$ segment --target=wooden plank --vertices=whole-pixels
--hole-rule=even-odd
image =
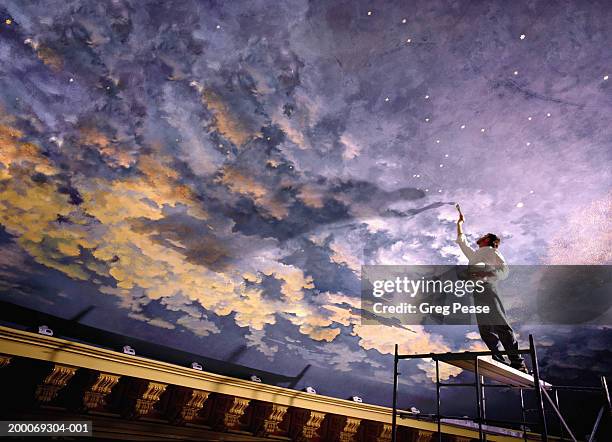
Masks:
[[[493,360],[491,356],[478,356],[479,366],[479,373],[486,378],[508,385],[524,387],[534,387],[534,382],[533,376],[513,368],[503,363]],[[462,357],[454,358],[450,356],[440,360],[446,363],[470,371],[474,372],[474,360]],[[552,385],[540,379],[540,384],[545,388],[551,388]]]

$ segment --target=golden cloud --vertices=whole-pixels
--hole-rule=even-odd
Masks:
[[[397,343],[399,354],[442,353],[451,351],[451,349],[443,340],[441,336],[429,333],[423,326],[415,325],[409,327],[412,331],[401,328],[385,326],[386,325],[368,325],[354,324],[352,334],[359,337],[359,345],[366,350],[373,349],[378,351],[382,354],[394,354],[394,347]],[[456,367],[445,364],[440,364],[440,379],[447,379],[451,376],[457,376],[462,370]],[[435,367],[427,361],[420,361],[418,364],[419,368],[426,372],[430,379],[435,380]]]
[[[79,280],[90,280],[99,285],[100,292],[119,297],[121,305],[140,315],[141,302],[130,295],[136,289],[144,291],[147,301],[182,294],[187,300],[198,302],[203,308],[220,316],[235,313],[236,325],[260,332],[268,324],[275,324],[277,314],[285,315],[304,334],[316,340],[331,342],[341,331],[332,324],[349,322],[349,317],[332,305],[330,310],[311,304],[304,296],[304,291],[314,288],[313,279],[298,268],[263,257],[249,263],[251,270],[247,271],[239,264],[220,272],[213,271],[202,264],[189,262],[178,248],[154,238],[155,234],[135,228],[135,220],[158,220],[164,217],[164,207],[183,205],[192,216],[206,221],[208,216],[191,190],[177,182],[179,177],[176,171],[166,165],[170,160],[160,156],[141,156],[137,162],[139,174],[113,181],[97,177],[73,176],[72,184],[81,195],[82,203],[77,206],[70,203],[69,196],[58,192],[56,183],[51,180],[33,182],[30,177],[32,170],[53,175],[57,170],[35,145],[21,142],[22,133],[5,125],[0,131],[3,147],[0,159],[4,179],[0,183],[0,223],[17,238],[17,243],[39,263]],[[274,200],[264,187],[230,170],[223,176],[235,191],[249,193],[261,204],[269,207]],[[261,282],[263,274],[280,280],[282,299],[269,299],[257,288],[245,285],[243,281]],[[181,319],[184,326],[199,334],[218,332],[210,321]],[[85,134],[87,142],[102,147],[108,145],[108,140],[96,131]],[[145,318],[149,324],[165,328],[172,326],[162,320]],[[103,285],[97,276],[112,277],[116,286]],[[67,221],[58,221],[58,215]]]
[[[320,208],[324,207],[324,191],[317,187],[310,185],[305,185],[300,188],[297,195],[300,200],[306,205],[310,207],[316,208]]]
[[[338,264],[344,264],[354,272],[360,275],[362,262],[359,257],[354,254],[352,250],[350,250],[346,243],[334,240],[329,246],[333,253],[330,258],[334,262]]]
[[[120,148],[116,143],[109,139],[105,134],[93,127],[87,127],[80,130],[80,142],[86,145],[95,146],[99,151],[102,156],[107,163],[112,166],[120,166],[126,168],[133,166],[136,162],[136,158],[134,154],[125,150]]]
[[[38,58],[46,65],[52,70],[56,72],[60,72],[63,68],[63,61],[61,57],[57,52],[52,49],[48,47],[37,45],[36,52]]]
[[[289,211],[287,205],[278,199],[274,193],[270,191],[262,184],[251,177],[247,176],[236,168],[228,167],[224,167],[222,176],[217,181],[222,183],[228,187],[232,192],[242,195],[248,196],[253,199],[257,206],[263,209],[272,216],[277,219],[281,219],[287,216]]]
[[[220,133],[237,146],[241,146],[254,136],[245,123],[244,123],[235,115],[231,111],[221,96],[209,89],[204,89],[203,94],[206,105],[214,112],[217,128]]]
[[[354,158],[358,156],[361,152],[361,148],[353,138],[345,134],[343,134],[340,139],[340,142],[346,147],[342,155],[345,160],[349,160]]]
[[[9,126],[4,125],[0,125],[0,144],[2,147],[0,150],[0,164],[2,167],[0,170],[0,180],[11,178],[11,168],[17,168],[21,169],[25,172],[29,172],[33,171],[47,175],[52,175],[57,173],[57,169],[53,166],[49,160],[41,154],[39,148],[33,144],[20,141],[23,136],[22,132]]]

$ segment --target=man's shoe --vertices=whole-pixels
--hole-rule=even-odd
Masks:
[[[507,365],[507,363],[503,355],[492,354],[492,359],[496,361]]]
[[[524,362],[519,362],[521,363],[512,363],[510,366],[515,369],[527,374],[529,374],[528,368],[527,367]]]

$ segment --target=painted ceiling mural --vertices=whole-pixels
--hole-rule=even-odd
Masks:
[[[359,394],[369,403],[390,403],[393,344],[405,353],[483,349],[474,326],[361,326],[359,314],[361,264],[448,264],[464,262],[454,241],[456,212],[450,202],[461,201],[470,240],[489,230],[502,236],[502,252],[510,264],[612,264],[610,183],[612,91],[612,6],[607,2],[500,1],[482,2],[434,0],[416,2],[310,1],[2,1],[0,7],[0,299],[68,318],[93,305],[81,323],[226,361],[234,353],[233,362],[290,376],[311,365],[298,387],[314,385],[320,393],[341,397]],[[611,372],[612,331],[609,326],[538,327],[517,324],[522,344],[530,332],[539,339],[545,375],[570,382]],[[405,366],[401,387],[413,393],[404,403],[422,405],[431,392],[432,365],[423,361]],[[444,376],[460,375],[446,368]]]

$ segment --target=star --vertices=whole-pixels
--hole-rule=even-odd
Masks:
[[[425,118],[425,122],[429,122],[431,120],[429,118]]]
[[[401,20],[403,21],[402,22],[403,24],[407,23],[407,19],[405,18]]]
[[[516,76],[516,74],[517,76],[519,72],[516,70],[512,73]]]
[[[385,100],[385,102],[388,102],[390,100],[389,97],[386,97]]]
[[[609,77],[606,73],[606,75],[604,75],[603,80],[606,81],[610,78]]]
[[[448,158],[449,156],[449,154],[445,154],[445,158]]]
[[[483,133],[485,132],[485,128],[481,128],[480,132],[481,130],[481,133]]]
[[[370,16],[374,13],[372,11],[368,11],[367,14],[369,16]]]
[[[442,191],[442,189],[440,189],[439,188],[438,193],[441,193]]]
[[[430,96],[429,95],[425,95],[424,97],[425,99],[429,99]]]
[[[416,178],[420,178],[420,174],[418,174],[417,173]]]
[[[551,117],[551,113],[547,113],[546,115],[547,117]]]
[[[530,192],[530,194],[534,194],[534,190],[530,190],[529,194]]]
[[[271,139],[271,137],[266,137],[266,138],[269,142]]]
[[[527,118],[530,122],[532,119],[532,117],[530,116]]]
[[[221,26],[220,25],[216,25],[216,29],[221,29]]]
[[[439,165],[440,169],[441,168],[445,166],[442,164]]]
[[[441,141],[438,139],[436,141],[437,144],[440,144]]]
[[[526,145],[529,146],[532,144],[529,142],[527,142]]]
[[[522,208],[524,205],[524,203],[522,202],[518,202],[516,205],[517,208]]]
[[[465,129],[466,126],[465,125],[461,125],[460,128],[461,129]]]
[[[520,37],[521,40],[523,40],[527,37],[526,36],[525,34],[521,34]]]
[[[69,81],[70,82],[72,83],[74,80],[73,78],[70,78]]]
[[[426,192],[428,192],[430,190],[426,188],[425,191]]]
[[[6,26],[7,25],[11,25],[12,24],[12,20],[7,18],[5,21]]]
[[[409,37],[406,41],[406,43],[411,43],[411,39]]]

